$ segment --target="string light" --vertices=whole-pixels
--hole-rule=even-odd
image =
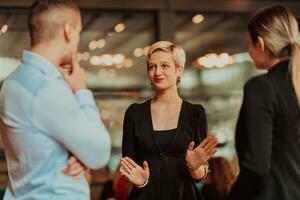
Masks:
[[[204,16],[200,14],[195,15],[192,19],[192,22],[195,24],[199,24],[200,23],[204,20]]]
[[[1,31],[3,34],[7,32],[8,28],[8,25],[3,25],[1,29]]]
[[[133,51],[133,55],[136,57],[140,57],[143,56],[144,52],[144,49],[142,48],[137,48]]]
[[[125,30],[125,24],[121,23],[120,23],[114,26],[116,27],[114,28],[116,33],[117,31],[119,33]]]
[[[234,63],[234,61],[233,57],[226,53],[222,53],[218,55],[214,53],[211,53],[197,59],[196,62],[197,66],[201,67],[210,68],[216,67],[221,68]]]

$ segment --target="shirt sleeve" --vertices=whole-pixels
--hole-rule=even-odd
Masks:
[[[60,143],[87,166],[93,169],[96,169],[104,166],[108,161],[110,157],[111,145],[110,138],[108,133],[100,118],[99,113],[94,100],[92,94],[89,90],[83,90],[79,91],[74,95],[68,86],[63,80],[53,82],[49,83],[39,91],[33,102],[33,122],[38,129],[56,140]]]
[[[131,105],[127,110],[125,114],[123,126],[123,130],[122,147],[122,157],[127,156],[136,161],[136,149],[134,136],[134,132],[133,105]]]

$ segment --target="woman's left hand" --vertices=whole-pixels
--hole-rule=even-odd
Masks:
[[[85,174],[88,170],[88,168],[81,163],[76,157],[72,156],[71,155],[68,161],[68,167],[67,167],[63,169],[62,168],[62,172],[70,176],[74,179],[78,179]]]
[[[215,148],[218,143],[217,139],[213,136],[210,135],[204,139],[198,146],[194,148],[194,146],[195,144],[193,140],[189,145],[186,154],[186,161],[189,168],[193,170],[197,169],[206,162],[207,162],[209,158],[210,158],[215,154],[217,150]]]

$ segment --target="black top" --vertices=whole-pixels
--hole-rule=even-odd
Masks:
[[[115,194],[113,190],[113,180],[110,180],[104,183],[102,191],[101,190],[100,200],[106,200],[110,198],[115,198]]]
[[[155,139],[157,143],[158,147],[160,151],[161,152],[165,152],[168,148],[176,134],[176,130],[178,129],[173,129],[169,130],[158,130],[160,131],[155,130],[153,131],[154,133]]]
[[[219,192],[214,184],[204,184],[203,188],[202,189],[202,194],[205,199],[206,200],[226,200],[226,196],[219,193]]]
[[[144,160],[148,161],[150,173],[149,183],[143,188],[134,187],[130,195],[129,200],[201,200],[202,198],[195,186],[194,181],[191,177],[188,170],[185,159],[185,154],[190,141],[194,140],[196,144],[199,144],[202,139],[206,137],[207,127],[207,123],[204,108],[200,105],[194,105],[185,101],[182,102],[177,129],[174,138],[165,152],[161,152],[155,140],[152,123],[150,105],[152,100],[149,100],[141,104],[134,104],[129,107],[125,114],[123,132],[123,139],[122,150],[123,156],[127,156],[131,158],[141,165]]]
[[[300,200],[300,135],[298,130],[300,117],[298,102],[288,72],[288,61],[284,61],[273,67],[267,74],[256,77],[247,82],[244,89],[244,98],[239,117],[236,130],[236,145],[240,167],[240,174],[232,189],[230,199],[235,200]]]

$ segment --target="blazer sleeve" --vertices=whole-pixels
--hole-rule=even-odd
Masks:
[[[127,110],[125,113],[124,121],[123,125],[123,129],[122,148],[122,157],[127,156],[136,161],[136,148],[134,135],[135,131],[134,126],[134,104],[132,104]]]
[[[193,106],[193,116],[192,116],[194,131],[194,141],[196,145],[199,145],[207,136],[207,129],[208,129],[206,113],[204,108],[203,106],[198,104]]]
[[[199,105],[199,109],[198,107],[200,115],[199,121],[200,120],[199,122],[200,126],[200,130],[199,130],[201,141],[204,140],[207,136],[208,126],[206,114],[205,110],[203,106]]]
[[[269,171],[271,163],[271,155],[273,124],[272,118],[274,111],[273,112],[274,107],[275,95],[272,88],[271,83],[264,79],[260,78],[256,78],[251,80],[245,85],[244,92],[244,98],[239,121],[241,120],[241,125],[238,125],[237,129],[238,133],[242,138],[246,138],[244,146],[243,159],[240,164],[242,168],[244,167],[253,172],[256,172],[258,176],[266,175]],[[238,143],[240,141],[235,141]]]

